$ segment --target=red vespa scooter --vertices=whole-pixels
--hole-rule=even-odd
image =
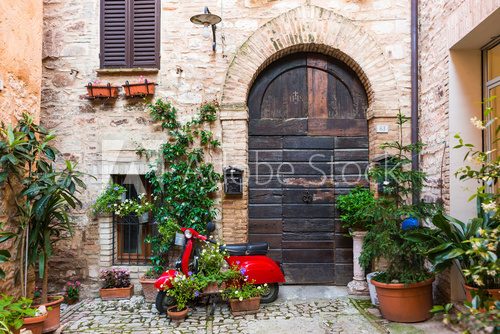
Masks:
[[[236,244],[225,245],[223,248],[230,254],[225,260],[231,267],[235,266],[239,269],[244,268],[249,281],[255,284],[268,284],[268,292],[260,298],[262,303],[270,303],[276,300],[279,292],[279,283],[284,283],[285,279],[284,274],[280,266],[274,261],[266,255],[268,251],[269,246],[267,242],[260,242],[258,243]],[[174,305],[175,301],[167,295],[166,290],[172,287],[171,282],[180,270],[184,275],[189,276],[190,272],[197,272],[197,256],[193,254],[195,249],[195,240],[216,243],[191,228],[182,228],[185,244],[180,260],[176,262],[176,266],[177,270],[172,269],[164,272],[155,282],[155,286],[158,291],[156,302],[156,306],[159,312],[163,314],[168,306]],[[210,233],[215,230],[215,224],[211,223],[207,223],[207,231]]]

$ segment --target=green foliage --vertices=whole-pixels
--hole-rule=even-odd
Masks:
[[[199,256],[198,275],[202,275],[207,276],[212,275],[219,274],[226,263],[225,258],[229,255],[227,251],[221,250],[219,244],[206,243],[203,248]]]
[[[98,197],[95,202],[92,206],[93,212],[95,214],[111,214],[115,211],[116,207],[120,204],[123,196],[126,192],[126,190],[123,186],[116,184],[112,184],[107,186],[105,190]]]
[[[368,212],[373,207],[375,200],[372,192],[368,189],[360,187],[357,187],[345,195],[339,195],[336,200],[337,209],[339,209],[341,213],[340,218],[342,222],[342,226],[345,228],[353,228],[359,230],[367,230],[372,226],[373,222]]]
[[[23,318],[28,317],[35,317],[38,310],[31,308],[32,301],[26,298],[22,298],[16,301],[13,296],[2,295],[2,298],[0,300],[0,320],[8,329],[8,331],[2,330],[0,327],[0,333],[10,333],[10,330],[14,330],[20,329],[23,324]]]
[[[378,258],[384,258],[388,263],[388,267],[385,272],[374,278],[378,281],[389,283],[393,282],[404,283],[413,283],[424,280],[430,276],[425,267],[425,253],[427,245],[408,237],[409,232],[401,229],[401,220],[411,216],[423,219],[429,217],[433,214],[436,208],[433,204],[425,203],[421,200],[412,201],[412,194],[419,194],[424,182],[426,174],[420,171],[414,171],[410,168],[411,162],[411,154],[416,154],[421,151],[423,144],[419,143],[407,145],[403,144],[403,126],[409,119],[400,113],[397,117],[397,123],[399,130],[399,141],[383,143],[380,148],[392,150],[391,168],[387,169],[383,166],[376,166],[370,169],[369,174],[371,180],[378,182],[384,179],[384,190],[369,208],[363,211],[367,220],[376,222],[364,239],[362,252],[359,261],[363,267],[368,268],[371,262]]]
[[[220,147],[220,142],[214,138],[213,134],[208,128],[217,118],[218,106],[216,102],[206,103],[201,106],[198,113],[192,120],[182,123],[178,121],[177,111],[169,101],[159,99],[149,106],[149,112],[152,119],[160,123],[162,128],[168,132],[168,139],[162,145],[156,158],[156,162],[146,176],[152,187],[153,195],[158,199],[153,213],[158,225],[161,237],[152,236],[148,239],[152,245],[154,266],[166,266],[166,254],[173,241],[173,231],[177,230],[177,226],[190,227],[202,232],[205,228],[207,222],[214,220],[216,216],[213,194],[217,191],[221,175],[214,170],[214,166],[210,163],[205,162],[205,154]],[[137,153],[142,156],[151,157],[145,149],[139,149]],[[159,242],[165,243],[160,247]]]
[[[81,284],[79,281],[68,281],[65,286],[65,294],[66,300],[71,301],[75,301],[79,299],[79,296]]]
[[[47,285],[47,266],[48,260],[52,253],[53,244],[70,235],[72,231],[72,222],[68,214],[69,210],[81,206],[81,202],[77,197],[86,186],[82,179],[83,174],[75,170],[76,164],[67,159],[62,164],[57,160],[60,154],[52,145],[55,136],[40,125],[36,124],[31,116],[24,113],[16,126],[6,126],[2,123],[0,127],[0,186],[8,185],[13,193],[17,194],[15,199],[16,203],[18,228],[17,235],[22,236],[19,245],[20,249],[24,250],[24,242],[29,244],[28,260],[30,264],[38,264],[40,277],[44,277],[44,285]],[[42,303],[47,301],[47,286],[43,288]],[[29,226],[29,234],[26,239],[23,232]],[[56,164],[63,167],[57,168]]]
[[[499,277],[500,273],[500,261],[498,257],[499,251],[499,239],[498,227],[491,230],[480,229],[477,236],[473,237],[463,242],[470,244],[470,248],[465,252],[465,256],[475,263],[469,268],[463,268],[463,274],[469,282],[473,282],[475,286],[482,288],[484,287],[491,288],[500,288],[500,281]]]
[[[500,332],[500,326],[498,320],[500,317],[500,301],[496,301],[493,305],[483,310],[479,311],[477,305],[469,305],[465,304],[466,308],[466,312],[460,312],[454,309],[454,305],[450,303],[445,305],[438,305],[434,306],[431,312],[437,314],[443,313],[443,318],[442,322],[446,325],[458,331],[459,330],[464,334],[495,334]]]
[[[177,304],[177,310],[180,311],[185,309],[189,301],[195,298],[195,293],[198,289],[198,286],[194,276],[188,277],[187,278],[184,274],[180,273],[171,281],[173,287],[167,290],[167,294],[175,299]]]
[[[4,230],[4,224],[0,222],[0,244],[4,243],[18,236],[14,233],[10,232]],[[1,249],[0,252],[0,264],[4,263],[9,261],[11,257],[11,253],[7,250],[5,249]],[[5,279],[5,274],[4,270],[0,269],[0,279]]]
[[[168,252],[171,246],[173,238],[177,232],[180,232],[180,227],[175,220],[167,217],[161,217],[163,218],[158,224],[158,234],[148,235],[145,240],[145,241],[151,245],[152,256],[150,258],[152,265],[152,270],[157,278],[160,276],[168,262]]]

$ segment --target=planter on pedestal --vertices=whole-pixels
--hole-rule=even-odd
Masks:
[[[362,250],[363,240],[367,233],[366,231],[355,231],[351,233],[353,240],[353,280],[347,284],[349,294],[354,295],[369,295],[368,283],[365,279],[365,274],[364,270],[359,263],[359,258]]]

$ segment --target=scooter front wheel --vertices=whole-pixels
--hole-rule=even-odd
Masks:
[[[175,299],[168,295],[167,295],[166,291],[159,291],[156,297],[156,300],[155,304],[157,309],[160,314],[166,313],[167,307],[175,305]]]
[[[262,295],[261,296],[261,303],[271,303],[275,301],[277,299],[279,291],[279,284],[277,283],[272,283],[267,286],[268,291],[266,294]]]

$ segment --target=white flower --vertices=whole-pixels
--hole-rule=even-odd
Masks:
[[[495,202],[492,202],[488,203],[482,203],[481,205],[483,209],[486,213],[492,212],[496,212],[497,211],[497,207]]]
[[[485,129],[485,127],[482,121],[480,120],[476,117],[472,117],[470,120],[473,125],[478,129],[483,130]]]
[[[268,286],[266,282],[264,285],[264,287],[267,287]]]
[[[239,297],[239,301],[243,301],[243,297]]]

